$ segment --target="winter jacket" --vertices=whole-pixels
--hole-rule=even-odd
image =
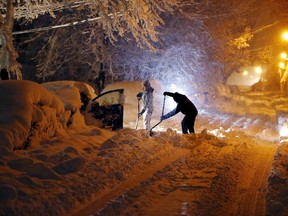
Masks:
[[[146,111],[152,113],[154,108],[153,107],[153,93],[154,89],[151,87],[149,87],[145,92],[144,90],[142,97],[143,103],[143,107],[141,113],[142,114]]]
[[[185,115],[190,116],[197,116],[198,112],[198,111],[194,104],[184,95],[180,94],[177,92],[173,93],[169,92],[164,92],[164,95],[171,96],[177,104],[177,107],[173,110],[160,118],[163,120],[171,117],[175,115],[180,112],[181,112]]]

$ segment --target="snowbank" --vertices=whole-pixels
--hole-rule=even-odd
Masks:
[[[0,110],[0,137],[1,143],[0,150],[0,154],[3,154],[8,151],[12,151],[14,149],[22,149],[29,143],[36,143],[43,139],[58,136],[64,133],[66,128],[64,116],[64,108],[63,104],[59,98],[49,92],[39,84],[29,81],[0,81],[0,99],[1,103]]]
[[[84,117],[83,116],[86,108],[90,100],[96,97],[94,90],[90,85],[82,82],[65,80],[67,81],[57,81],[49,82],[41,84],[43,86],[50,92],[58,96],[64,104],[65,110],[65,117],[67,120],[67,125],[70,130],[85,130],[87,129]]]
[[[288,197],[288,172],[287,168],[288,162],[288,142],[283,142],[278,148],[274,158],[273,167],[270,175],[268,179],[267,205],[267,215],[287,215],[288,211],[288,207],[287,203]]]

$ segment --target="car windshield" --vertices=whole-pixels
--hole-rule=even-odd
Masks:
[[[95,100],[101,106],[110,106],[114,104],[119,104],[123,105],[124,103],[125,98],[123,92],[125,91],[122,89],[115,89],[117,90],[108,91],[101,94],[96,97]]]

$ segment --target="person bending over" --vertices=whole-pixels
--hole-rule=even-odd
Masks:
[[[176,108],[168,113],[162,116],[161,115],[160,121],[162,121],[171,117],[175,115],[180,112],[181,112],[185,115],[181,123],[182,131],[183,134],[194,133],[195,133],[194,127],[196,116],[198,115],[198,111],[195,105],[184,95],[177,92],[173,93],[169,92],[165,92],[163,93],[164,97],[166,95],[172,97],[177,104]]]

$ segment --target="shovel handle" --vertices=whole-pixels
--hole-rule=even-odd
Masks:
[[[152,130],[162,122],[163,121],[160,121],[152,127],[149,132],[149,135],[152,136],[153,134]],[[161,118],[164,114],[164,110],[165,106],[166,95],[164,95],[164,97],[162,109],[162,113]]]

